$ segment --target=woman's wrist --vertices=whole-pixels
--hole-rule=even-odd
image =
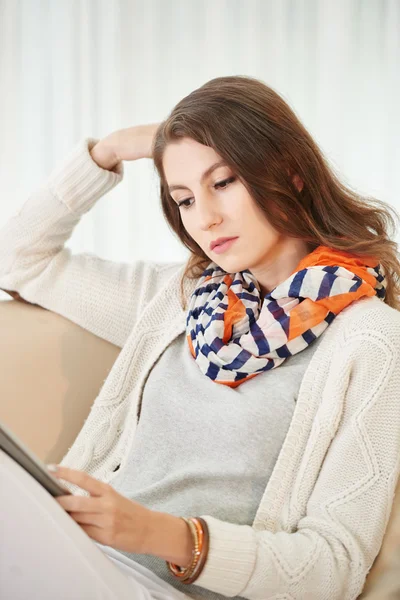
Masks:
[[[184,520],[179,517],[166,513],[155,511],[151,511],[151,515],[149,521],[148,531],[144,543],[143,554],[153,555],[182,567],[186,567],[191,563],[193,550],[193,541],[189,530]]]
[[[201,574],[203,570],[207,560],[209,549],[209,531],[207,523],[202,517],[188,517],[190,518],[180,517],[188,526],[193,541],[192,560],[190,564],[185,568],[167,561],[167,567],[170,572],[183,583],[188,585],[196,581]]]

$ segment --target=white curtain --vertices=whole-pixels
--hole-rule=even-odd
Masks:
[[[252,75],[275,88],[289,102],[346,182],[361,192],[378,197],[400,209],[398,176],[400,169],[400,1],[394,0],[133,0],[0,0],[0,226],[4,223],[80,139],[86,136],[102,137],[118,128],[162,120],[181,98],[211,78],[224,75]],[[162,216],[158,194],[158,181],[151,159],[125,163],[125,181],[103,198],[80,222],[68,243],[74,252],[89,251],[112,260],[127,261],[139,258],[162,261],[183,260],[188,254],[172,234]]]

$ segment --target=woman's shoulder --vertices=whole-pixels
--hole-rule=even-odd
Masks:
[[[391,342],[400,350],[400,312],[382,301],[376,296],[372,297],[362,298],[345,308],[336,318],[338,329],[343,336],[347,339],[351,337],[373,337]]]
[[[379,352],[379,347],[391,348],[394,354],[400,354],[400,311],[391,307],[376,296],[372,297],[362,298],[354,302],[340,312],[331,323],[323,335],[323,339],[312,360],[319,368],[320,364],[330,363],[334,358],[351,352],[349,343],[352,347],[352,351],[357,353],[357,348],[369,346],[371,352]]]
[[[348,365],[367,364],[370,371],[375,372],[384,364],[395,373],[400,367],[400,312],[375,296],[368,298],[361,298],[342,310],[335,318],[324,333],[320,344],[312,358],[305,377],[308,387],[318,389],[314,381],[337,377],[343,377]]]
[[[378,323],[380,324],[385,323],[399,325],[400,323],[400,311],[390,306],[376,296],[361,298],[344,309],[341,313],[343,320],[354,325],[356,323],[360,325],[363,323],[373,327]]]

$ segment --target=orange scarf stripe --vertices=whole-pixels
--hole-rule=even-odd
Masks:
[[[365,257],[359,258],[349,253],[342,251],[335,251],[325,246],[320,246],[301,260],[291,275],[306,268],[316,266],[337,266],[338,264],[342,267],[347,269],[365,281],[374,288],[375,282],[375,277],[367,272],[366,267],[374,268],[379,261],[372,257]]]

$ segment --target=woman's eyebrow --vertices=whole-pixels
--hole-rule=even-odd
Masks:
[[[199,182],[203,183],[206,178],[216,169],[221,166],[227,166],[226,162],[224,160],[220,160],[209,167],[202,175]],[[175,190],[180,189],[188,189],[187,187],[182,184],[174,184],[169,187],[169,191],[170,193]]]

